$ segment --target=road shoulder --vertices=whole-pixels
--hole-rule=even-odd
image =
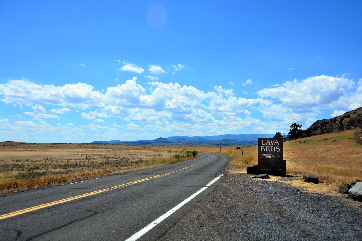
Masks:
[[[355,207],[342,202],[340,197],[309,193],[279,181],[268,181],[257,179],[252,179],[250,175],[241,173],[229,173],[223,177],[216,187],[159,240],[260,240],[264,239],[273,240],[289,240],[293,239],[300,240],[356,240],[362,236],[362,227],[361,212]]]

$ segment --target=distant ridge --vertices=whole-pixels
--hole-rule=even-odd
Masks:
[[[274,134],[224,134],[226,135],[208,136],[191,136],[193,137],[185,136],[173,136],[166,138],[161,137],[154,140],[125,141],[116,140],[108,141],[94,141],[90,144],[118,144],[141,145],[222,145],[226,146],[241,145],[257,145],[258,141],[258,138],[270,138],[274,136]]]
[[[223,134],[225,135],[207,136],[191,136],[193,137],[185,136],[175,136],[169,137],[167,138],[171,141],[175,141],[179,139],[182,139],[186,141],[193,142],[214,141],[228,140],[241,141],[257,141],[257,138],[265,138],[272,137],[275,135],[273,134]]]
[[[329,119],[327,119],[319,120],[313,123],[308,129],[304,131],[304,136],[311,136],[330,133],[339,132],[347,130],[352,130],[358,128],[362,128],[362,107],[361,107],[354,110],[347,112],[346,113],[336,117]]]

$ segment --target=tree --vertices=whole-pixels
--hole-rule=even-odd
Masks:
[[[294,123],[289,127],[291,128],[288,134],[289,139],[290,139],[294,140],[299,138],[303,136],[303,130],[300,128],[303,126],[296,123]]]
[[[276,132],[275,136],[272,138],[277,138],[284,139],[282,134],[280,132]]]

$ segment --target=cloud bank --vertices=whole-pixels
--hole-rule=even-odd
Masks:
[[[338,77],[320,75],[301,80],[288,81],[279,86],[274,86],[257,91],[257,98],[245,98],[236,95],[234,89],[227,89],[221,86],[214,86],[212,91],[206,92],[191,86],[154,81],[141,85],[135,77],[115,86],[108,87],[103,91],[98,91],[92,86],[85,83],[67,84],[62,86],[50,85],[41,85],[25,80],[11,80],[4,84],[0,84],[0,96],[3,103],[14,108],[18,108],[24,115],[33,118],[28,121],[15,121],[7,119],[0,119],[2,124],[1,133],[7,134],[20,131],[38,133],[44,126],[48,127],[45,132],[76,133],[80,136],[85,135],[87,131],[93,131],[92,138],[99,137],[108,140],[112,137],[119,139],[123,135],[128,135],[128,139],[151,136],[155,133],[175,135],[210,135],[230,133],[274,133],[287,127],[294,122],[301,123],[307,127],[314,122],[322,110],[329,110],[333,116],[362,106],[362,80],[356,82],[344,76]],[[56,119],[61,122],[68,117],[72,115],[73,123],[60,124],[57,126],[48,124],[45,120]],[[155,74],[162,74],[164,70],[158,66],[151,66],[149,71]],[[142,73],[141,68],[131,64],[126,64],[124,69],[136,71]],[[74,123],[78,120],[92,122],[86,125]],[[249,80],[243,83],[250,85],[253,81]],[[24,111],[29,108],[33,111]],[[132,131],[128,134],[125,130]]]

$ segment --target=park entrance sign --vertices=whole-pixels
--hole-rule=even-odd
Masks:
[[[283,158],[283,140],[280,138],[258,138],[258,165],[247,168],[249,174],[267,174],[285,176],[286,174],[286,162]]]
[[[261,173],[271,174],[278,175],[286,175],[286,164],[284,159],[283,161],[283,140],[279,138],[258,138],[258,166]]]

